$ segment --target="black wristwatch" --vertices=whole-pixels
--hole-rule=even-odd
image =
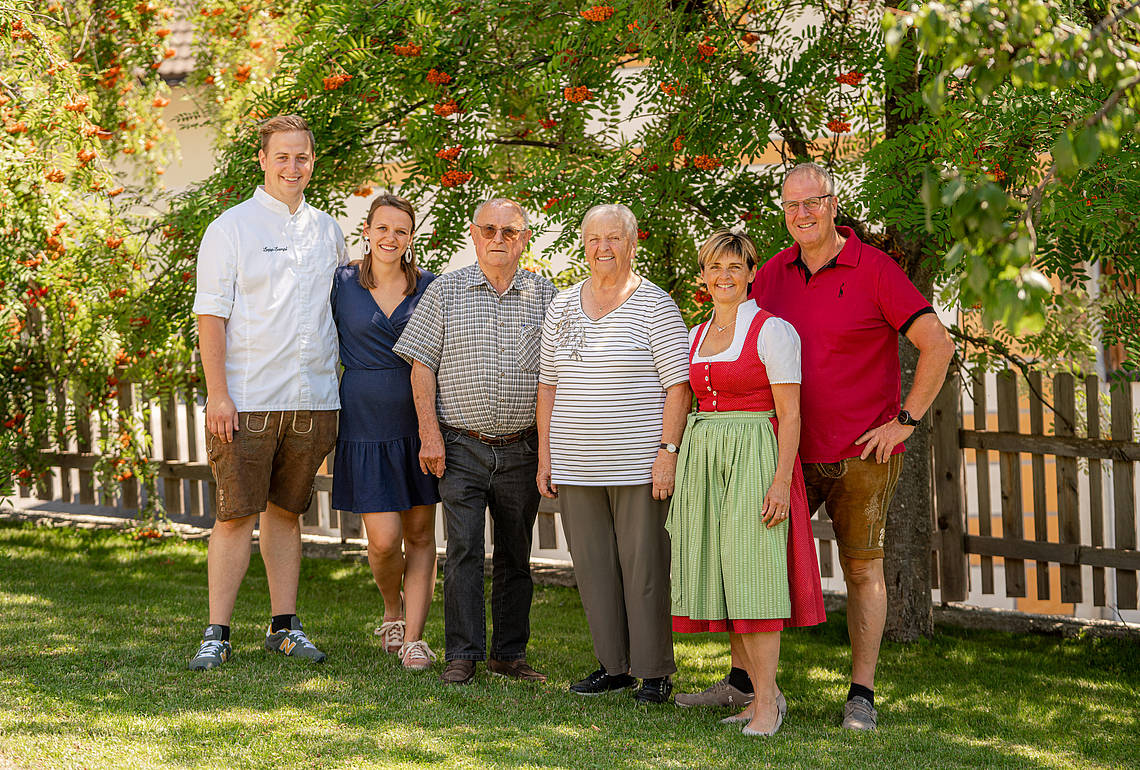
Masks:
[[[901,409],[897,416],[897,420],[900,424],[908,426],[917,426],[921,424],[920,420],[913,418],[907,410]]]

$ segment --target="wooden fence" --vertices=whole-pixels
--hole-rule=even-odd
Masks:
[[[1005,597],[1027,596],[1026,560],[1033,561],[1037,599],[1050,599],[1050,569],[1060,569],[1060,601],[1086,602],[1089,587],[1095,606],[1106,606],[1111,580],[1118,609],[1137,609],[1138,550],[1134,462],[1140,459],[1140,446],[1133,441],[1133,407],[1130,387],[1112,387],[1107,432],[1102,427],[1101,388],[1095,376],[1079,382],[1070,375],[1059,375],[1046,384],[1037,373],[1026,379],[1007,370],[996,377],[996,392],[989,394],[985,377],[950,378],[931,410],[935,502],[934,577],[942,601],[963,601],[969,596],[972,559],[983,596],[996,594],[995,569],[1002,570]],[[165,508],[175,520],[210,526],[216,489],[203,451],[204,421],[201,403],[170,398],[150,403],[152,455],[157,464]],[[138,508],[140,491],[136,481],[126,480],[117,496],[99,486],[92,470],[98,458],[92,451],[92,431],[108,429],[85,420],[78,408],[78,441],[68,447],[45,449],[57,470],[33,491],[38,499]],[[359,517],[330,507],[332,456],[316,480],[317,494],[302,519],[303,531],[348,540],[363,537]],[[569,556],[556,521],[557,504],[544,499],[535,533],[534,556],[565,559]],[[822,512],[811,522],[818,541],[821,573],[825,579],[837,575],[832,526]],[[138,387],[119,383],[118,409],[138,409]],[[1102,478],[1111,477],[1111,495],[1102,495]],[[1082,578],[1082,565],[1091,567],[1091,587]],[[1080,394],[1085,407],[1078,413],[1076,397]],[[1000,491],[1000,503],[993,505],[993,491]],[[1028,474],[1023,466],[1022,454],[1029,457]],[[970,474],[976,495],[966,488]]]
[[[1137,539],[1135,462],[1140,459],[1140,447],[1133,439],[1132,383],[1116,383],[1109,389],[1108,430],[1105,438],[1101,384],[1095,376],[1079,381],[1069,374],[1058,374],[1048,383],[1036,372],[1025,378],[1009,370],[998,374],[991,399],[985,375],[969,375],[964,387],[951,377],[932,408],[938,579],[942,601],[964,601],[970,591],[971,559],[977,563],[981,594],[995,594],[995,559],[1000,559],[1006,597],[1027,597],[1026,560],[1032,560],[1037,600],[1058,599],[1067,603],[1087,602],[1090,587],[1093,606],[1109,605],[1106,585],[1114,584],[1116,609],[1137,609],[1137,571],[1140,567]],[[1051,596],[1050,569],[1060,568],[1060,597]],[[968,495],[966,470],[971,459],[977,494]],[[1091,587],[1082,578],[1082,566],[1091,567]],[[993,485],[996,480],[1001,499],[994,510]],[[1110,501],[1102,492],[1110,475]],[[970,497],[977,499],[973,510],[965,504]],[[1022,459],[1029,458],[1028,478]],[[997,479],[991,462],[997,457]],[[1078,412],[1078,395],[1085,406]]]
[[[159,489],[167,512],[176,521],[207,527],[212,525],[216,488],[204,449],[204,415],[201,397],[186,401],[172,396],[158,402],[140,396],[140,386],[124,382],[118,383],[117,408],[122,412],[138,411],[145,405],[151,414],[148,439],[160,481]],[[133,479],[122,482],[118,491],[102,487],[93,471],[99,456],[92,451],[95,432],[109,429],[83,416],[83,407],[75,406],[78,440],[70,446],[45,449],[54,472],[33,489],[21,488],[21,495],[43,500],[117,507],[127,516],[140,506],[139,483]],[[364,537],[359,516],[331,508],[333,454],[315,480],[316,493],[308,510],[302,515],[302,532],[337,538],[344,542]],[[565,538],[560,526],[558,502],[543,498],[535,528],[533,557],[569,560]],[[834,535],[830,522],[822,515],[811,523],[819,543],[820,574],[825,578],[836,577]],[[437,514],[437,530],[445,542],[446,534],[442,514]],[[56,399],[64,399],[65,388],[56,390]]]
[[[117,400],[118,413],[139,412],[145,404],[150,414],[149,429],[147,438],[160,480],[159,490],[167,513],[174,520],[205,527],[212,526],[216,486],[205,455],[203,401],[197,398],[186,401],[172,396],[160,401],[139,400],[139,385],[119,381]],[[45,500],[115,507],[132,514],[140,505],[140,489],[138,481],[132,478],[120,483],[117,492],[110,485],[102,486],[93,470],[100,457],[93,449],[95,432],[110,429],[95,423],[89,415],[84,418],[82,405],[74,405],[78,439],[69,447],[44,449],[54,472],[32,488],[20,487],[21,496]],[[302,516],[302,532],[337,537],[343,542],[364,537],[360,516],[331,508],[332,468],[334,455],[330,454],[315,480],[315,493],[309,509]],[[565,549],[556,524],[557,506],[544,499],[536,525],[534,555],[541,557],[556,556]],[[59,388],[54,397],[64,399],[65,388]],[[446,538],[441,516],[439,530]]]

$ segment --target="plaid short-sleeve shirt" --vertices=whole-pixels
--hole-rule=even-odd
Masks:
[[[434,370],[437,376],[437,413],[441,423],[490,435],[505,435],[534,425],[543,315],[557,291],[551,282],[538,275],[519,268],[506,292],[501,296],[491,285],[477,263],[439,277],[426,290],[393,351],[410,362],[418,361]]]

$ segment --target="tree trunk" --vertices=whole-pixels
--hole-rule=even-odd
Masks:
[[[933,634],[931,591],[931,553],[933,526],[933,496],[929,420],[925,419],[907,442],[902,472],[888,513],[884,563],[888,600],[885,636],[892,641],[908,642]],[[889,67],[885,97],[886,137],[895,137],[906,124],[920,118],[912,110],[921,88],[916,41],[912,32],[907,38],[891,72]],[[925,233],[905,231],[889,225],[886,229],[887,250],[895,257],[914,284],[925,297],[932,298],[933,274],[924,249],[928,241]],[[909,341],[900,338],[899,351],[902,375],[902,392],[904,399],[912,384],[919,352]],[[921,179],[899,175],[898,183],[913,189],[914,195],[919,196]]]
[[[888,597],[888,609],[885,634],[891,641],[908,642],[933,634],[931,591],[931,549],[933,528],[931,452],[929,420],[924,420],[907,442],[899,483],[888,513],[884,567]],[[917,360],[917,349],[907,341],[900,339],[900,357],[903,379],[903,394],[909,390]]]

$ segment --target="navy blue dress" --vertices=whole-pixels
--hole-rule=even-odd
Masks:
[[[417,457],[421,447],[410,379],[411,366],[392,351],[427,286],[437,276],[421,269],[415,293],[404,298],[389,318],[381,310],[368,290],[360,286],[358,266],[349,264],[336,270],[331,297],[333,314],[339,337],[340,359],[344,369],[340,384],[341,407],[333,475],[332,508],[358,513],[399,511],[440,501],[436,478],[421,471]]]

